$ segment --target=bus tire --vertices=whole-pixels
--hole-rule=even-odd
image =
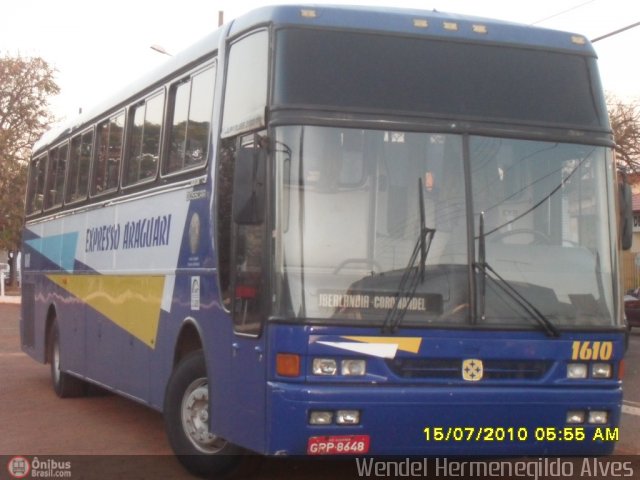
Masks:
[[[203,350],[197,350],[187,355],[178,363],[169,380],[166,391],[164,403],[164,417],[165,427],[170,445],[181,463],[192,473],[204,477],[228,473],[241,463],[243,450],[220,437],[211,434],[208,427],[209,409],[208,381]]]
[[[84,396],[86,393],[86,384],[83,380],[62,371],[60,367],[61,351],[59,339],[59,331],[57,323],[54,321],[49,333],[49,337],[48,341],[49,351],[48,359],[50,364],[51,378],[53,388],[57,396],[61,398],[68,398]]]

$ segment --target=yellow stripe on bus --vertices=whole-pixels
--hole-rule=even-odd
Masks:
[[[54,283],[75,296],[150,347],[155,348],[165,277],[161,276],[125,276],[56,274],[46,276]]]

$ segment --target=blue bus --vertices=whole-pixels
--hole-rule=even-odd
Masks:
[[[613,451],[620,420],[625,329],[618,272],[618,193],[611,132],[593,48],[582,35],[429,11],[318,6],[262,7],[231,22],[94,109],[45,136],[34,146],[27,190],[23,264],[22,347],[33,359],[50,364],[54,391],[61,397],[83,395],[93,383],[163,412],[169,441],[186,468],[201,475],[230,470],[246,451],[267,455],[488,455],[605,454]]]

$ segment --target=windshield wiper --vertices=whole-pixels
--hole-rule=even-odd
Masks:
[[[392,333],[396,332],[404,317],[412,300],[415,296],[418,284],[424,283],[425,269],[425,264],[436,229],[426,227],[425,213],[424,208],[424,197],[422,179],[418,178],[418,193],[420,224],[420,229],[418,238],[406,267],[401,278],[395,295],[393,307],[388,311],[382,326],[382,333]],[[414,268],[419,256],[420,262],[418,268]]]
[[[480,283],[479,287],[480,292],[480,296],[478,300],[479,316],[481,320],[485,320],[486,302],[486,280],[487,276],[486,269],[487,264],[486,263],[485,237],[484,230],[484,212],[481,212],[479,220],[479,234],[478,257],[479,261],[474,266],[479,269],[482,274],[480,278]]]
[[[486,296],[486,279],[490,280],[521,307],[532,318],[539,324],[548,336],[553,337],[560,337],[560,332],[553,324],[540,310],[521,294],[506,280],[495,271],[486,261],[485,239],[484,226],[484,211],[480,215],[479,226],[478,247],[479,253],[478,257],[479,261],[474,263],[474,267],[481,273],[479,306],[481,319],[485,320]],[[489,275],[490,272],[493,276]]]

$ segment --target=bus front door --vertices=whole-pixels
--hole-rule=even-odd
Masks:
[[[265,189],[267,154],[255,141],[261,137],[252,134],[239,139],[230,139],[221,154],[220,166],[218,221],[221,279],[224,302],[230,307],[232,331],[223,340],[229,344],[221,346],[221,355],[229,356],[216,365],[216,378],[222,379],[221,388],[212,392],[214,409],[212,416],[212,428],[228,440],[243,447],[262,453],[266,451],[266,394],[267,366],[265,328],[269,302],[267,289],[268,253]]]
[[[224,427],[226,438],[234,443],[258,452],[264,452],[266,443],[265,425],[266,419],[266,389],[267,373],[266,336],[264,332],[266,321],[266,292],[263,287],[266,283],[263,278],[264,246],[264,225],[239,225],[236,230],[234,254],[233,297],[232,317],[233,329],[230,338],[230,369],[228,381],[229,391],[223,392],[226,418],[219,419]]]

